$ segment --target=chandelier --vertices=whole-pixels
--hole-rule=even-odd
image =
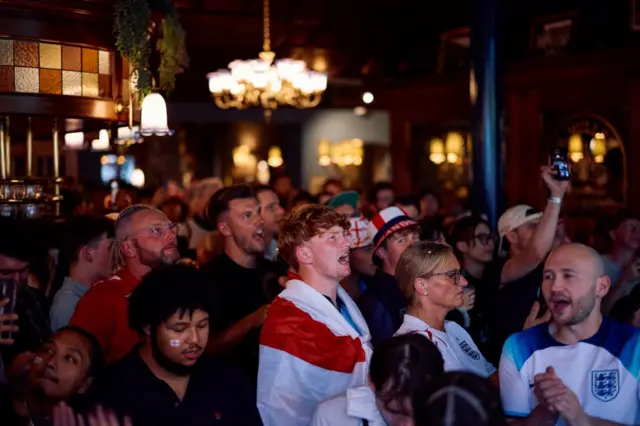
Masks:
[[[259,55],[259,59],[247,60],[235,60],[228,65],[228,70],[220,70],[208,74],[209,88],[217,106],[224,109],[232,108],[241,109],[249,107],[263,107],[266,117],[279,106],[290,106],[298,108],[312,108],[318,105],[327,86],[327,74],[308,70],[303,60],[281,59],[274,62],[275,53],[271,51],[270,37],[269,0],[264,0],[263,14],[264,24],[264,31],[263,50]]]

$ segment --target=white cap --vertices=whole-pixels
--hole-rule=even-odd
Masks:
[[[498,231],[501,238],[508,232],[512,231],[529,222],[540,219],[542,216],[542,212],[530,206],[522,204],[513,207],[504,212],[498,222]]]

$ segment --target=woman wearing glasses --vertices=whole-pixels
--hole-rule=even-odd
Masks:
[[[468,281],[461,275],[460,265],[450,246],[431,242],[420,242],[409,247],[402,255],[396,269],[396,278],[398,286],[407,301],[408,309],[401,326],[395,335],[414,333],[424,334],[436,345],[443,357],[445,371],[469,371],[486,378],[491,376],[497,381],[496,369],[485,359],[469,334],[457,323],[445,320],[447,312],[464,304],[463,293]]]

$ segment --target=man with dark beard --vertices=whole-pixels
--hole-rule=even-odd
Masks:
[[[224,252],[201,268],[209,278],[214,298],[221,300],[220,323],[210,341],[208,350],[213,353],[219,353],[245,370],[248,377],[255,382],[257,376],[260,329],[264,321],[269,304],[282,289],[278,284],[274,264],[263,257],[266,246],[265,223],[255,190],[248,185],[240,184],[223,188],[215,193],[208,202],[205,216],[224,238]]]
[[[206,277],[197,269],[183,265],[166,265],[153,270],[145,276],[129,298],[128,314],[130,327],[140,335],[144,341],[121,360],[111,365],[94,381],[89,396],[92,402],[114,412],[120,417],[129,416],[135,426],[171,426],[232,425],[253,426],[261,424],[248,381],[242,373],[223,362],[203,354],[209,337],[209,323],[216,310],[215,303],[208,295],[208,283]]]
[[[128,353],[139,340],[138,334],[128,327],[127,312],[127,299],[133,290],[150,270],[164,264],[173,264],[179,260],[176,231],[177,227],[163,213],[151,206],[145,205],[134,205],[122,211],[115,224],[114,259],[117,269],[115,273],[104,280],[97,282],[80,300],[69,323],[86,330],[94,335],[98,340],[104,353],[105,361],[109,363],[119,359]]]
[[[505,412],[509,415],[522,418],[517,425],[559,424],[571,426],[623,425],[640,425],[640,404],[638,398],[640,363],[640,330],[630,325],[617,322],[601,315],[601,301],[610,288],[610,280],[604,273],[603,263],[599,254],[589,247],[574,242],[554,248],[544,266],[542,292],[552,316],[551,324],[542,324],[510,336],[505,343],[499,368],[500,390]]]

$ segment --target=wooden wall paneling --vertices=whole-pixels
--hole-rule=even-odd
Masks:
[[[629,98],[629,107],[628,111],[629,117],[629,137],[625,144],[627,168],[627,196],[628,208],[636,214],[640,214],[640,198],[636,195],[640,193],[640,167],[637,166],[640,164],[640,121],[638,117],[640,113],[640,80],[635,79],[630,83]]]

